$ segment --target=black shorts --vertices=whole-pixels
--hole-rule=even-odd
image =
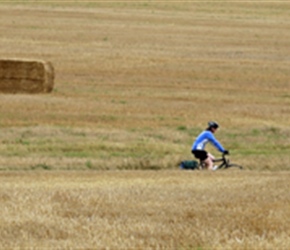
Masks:
[[[206,160],[208,157],[208,153],[204,150],[192,150],[192,153],[195,157],[196,158],[202,161]]]

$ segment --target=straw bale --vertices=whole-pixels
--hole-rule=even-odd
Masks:
[[[0,92],[7,93],[45,93],[53,91],[54,81],[54,70],[53,65],[49,62],[32,60],[4,59],[0,59]]]

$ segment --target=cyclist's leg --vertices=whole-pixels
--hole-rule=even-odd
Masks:
[[[208,165],[208,169],[211,170],[216,170],[217,168],[217,166],[214,166],[214,162],[215,158],[212,154],[208,153],[208,159],[209,157],[208,162],[209,162]]]
[[[213,161],[214,161],[215,157],[211,154],[208,152],[207,154],[209,158]]]
[[[192,152],[194,156],[198,159],[199,159],[202,164],[202,166],[206,169],[212,169],[213,164],[213,160],[208,156],[208,152],[204,150],[193,150]]]
[[[209,156],[203,161],[205,164],[205,168],[208,170],[213,170],[213,161],[211,157]]]

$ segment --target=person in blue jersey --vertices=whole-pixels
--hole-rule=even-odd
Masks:
[[[223,148],[223,147],[215,137],[214,134],[217,130],[219,127],[218,123],[214,122],[215,121],[210,121],[206,130],[199,134],[195,141],[193,142],[192,147],[192,153],[195,157],[196,158],[205,163],[205,168],[209,170],[216,170],[217,166],[214,166],[214,164],[213,160],[215,159],[213,155],[206,151],[205,148],[206,144],[209,142],[214,146],[221,152],[225,154],[229,154],[229,152]]]

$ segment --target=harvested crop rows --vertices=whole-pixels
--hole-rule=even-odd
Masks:
[[[289,4],[285,2],[213,2],[133,1],[83,2],[12,1],[0,3],[0,19],[1,25],[0,50],[1,58],[46,61],[51,62],[55,70],[54,88],[50,94],[0,94],[0,198],[2,211],[0,248],[78,248],[211,249],[289,249],[289,207],[290,201],[288,189],[290,152],[289,105],[290,27]],[[208,120],[217,120],[221,126],[216,136],[231,153],[232,160],[243,165],[246,171],[225,171],[217,173],[179,171],[178,164],[181,160],[192,159],[190,148],[195,136],[204,129]]]

